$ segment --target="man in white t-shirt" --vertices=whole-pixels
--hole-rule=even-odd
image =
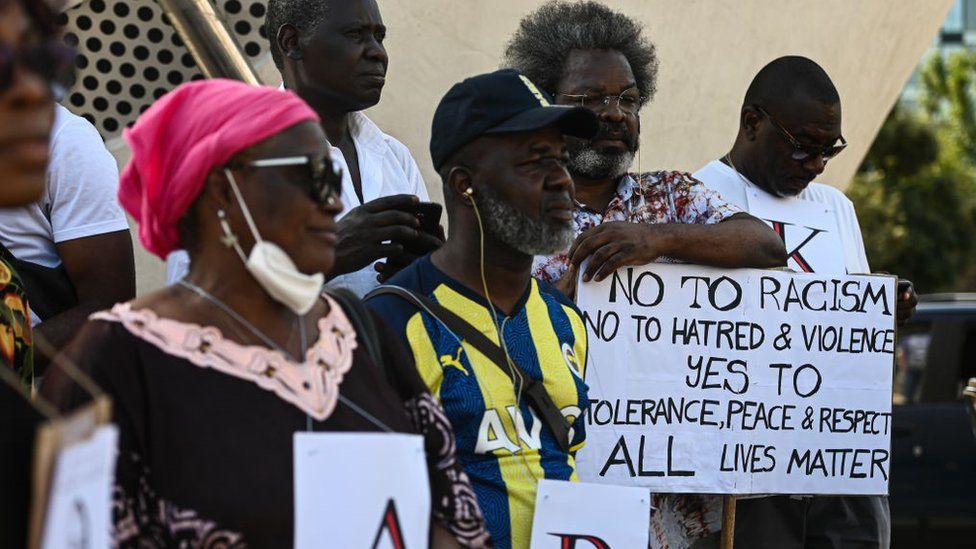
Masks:
[[[723,198],[769,223],[786,243],[789,267],[799,271],[837,274],[870,272],[853,203],[836,188],[813,182],[828,161],[847,145],[841,134],[841,108],[839,94],[824,70],[810,59],[794,56],[778,58],[759,71],[748,89],[741,111],[738,135],[730,152],[700,169],[693,176],[721,194]],[[735,545],[745,547],[888,547],[890,543],[890,514],[886,497],[796,497],[776,496],[739,500],[736,512]],[[918,300],[909,281],[899,281],[898,319],[901,324],[911,315]]]
[[[82,322],[93,312],[133,298],[135,294],[135,271],[132,244],[126,217],[117,201],[118,171],[116,162],[93,125],[57,104],[54,124],[51,134],[51,151],[46,190],[40,201],[27,206],[0,209],[0,241],[17,260],[61,271],[73,288],[78,301],[67,308],[51,307],[52,313],[39,307],[31,312],[35,333],[57,348],[68,342]],[[25,273],[25,282],[32,305],[43,302],[36,285],[31,289],[33,278]],[[39,351],[35,365],[43,367],[45,353]]]

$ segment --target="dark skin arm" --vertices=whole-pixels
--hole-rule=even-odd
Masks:
[[[646,264],[660,257],[665,256],[696,264],[733,268],[741,267],[764,268],[785,266],[786,251],[782,240],[765,224],[748,214],[738,213],[720,223],[711,225],[689,224],[638,224],[626,222],[609,222],[585,231],[575,241],[569,252],[570,262],[578,268],[587,257],[591,259],[583,275],[583,281],[602,280],[620,267]]]
[[[135,295],[135,268],[132,242],[128,229],[57,243],[56,248],[77,293],[78,305],[46,320],[34,329],[35,338],[42,338],[57,350],[63,348],[92,313],[110,307],[116,303],[131,300]],[[35,371],[42,375],[50,359],[43,351],[35,354]]]
[[[906,279],[899,279],[897,285],[897,295],[896,317],[898,326],[903,326],[913,314],[918,303],[918,298],[912,282]]]

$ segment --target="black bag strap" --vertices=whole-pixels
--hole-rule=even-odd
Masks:
[[[398,286],[384,285],[375,289],[365,296],[364,301],[380,295],[394,295],[407,301],[428,313],[476,349],[493,363],[512,381],[513,385],[516,381],[512,371],[506,366],[510,361],[508,354],[497,344],[492,341],[479,330],[450,310],[429,298]],[[530,376],[512,360],[511,362],[521,372],[524,383],[522,393],[526,398],[529,405],[552,432],[557,443],[564,452],[569,452],[569,432],[572,427],[555,404],[542,383]]]
[[[363,344],[372,361],[381,372],[385,380],[392,384],[394,380],[393,374],[387,366],[383,358],[382,349],[378,336],[375,323],[360,299],[350,291],[342,288],[331,288],[326,291],[340,306],[346,314],[357,334],[357,340]]]

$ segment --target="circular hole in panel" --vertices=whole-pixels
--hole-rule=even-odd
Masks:
[[[115,118],[109,117],[104,119],[103,123],[103,127],[109,132],[113,133],[118,130],[119,126],[118,122]]]
[[[101,13],[105,11],[106,7],[104,0],[91,0],[88,4],[91,10],[95,13]]]
[[[135,68],[131,63],[124,63],[119,67],[120,72],[124,77],[129,78],[133,77],[136,73]]]
[[[157,54],[157,59],[160,63],[167,64],[171,63],[173,60],[173,54],[170,50],[166,49],[161,49]]]
[[[98,85],[98,81],[95,77],[91,76],[87,76],[83,79],[82,83],[85,88],[89,90],[93,90],[97,89]]]
[[[252,28],[249,22],[245,20],[239,20],[234,26],[235,31],[240,34],[243,35],[249,34],[251,32]]]
[[[251,16],[257,18],[261,18],[265,16],[266,10],[264,5],[260,3],[253,3],[249,9]]]
[[[171,84],[175,86],[182,84],[184,82],[184,78],[182,73],[178,71],[170,71],[167,75],[167,81]]]
[[[112,68],[111,62],[106,59],[99,59],[96,63],[96,69],[100,72],[104,74],[111,72]]]
[[[132,111],[132,107],[130,103],[126,101],[121,101],[117,104],[116,108],[119,113],[123,115],[129,115]]]
[[[195,73],[197,74],[192,75],[190,79],[191,81],[195,81],[202,80],[205,78],[203,74],[199,73]]]
[[[125,46],[122,42],[118,41],[113,41],[109,47],[110,52],[115,56],[120,56],[124,55],[126,50]]]
[[[140,99],[146,95],[146,91],[144,86],[140,84],[135,84],[130,87],[130,93],[133,98]]]
[[[224,6],[225,11],[229,13],[235,14],[240,13],[242,7],[241,3],[237,0],[228,0]]]
[[[133,53],[137,60],[144,61],[148,59],[149,55],[149,50],[145,46],[139,45],[141,46],[137,46],[133,49]]]
[[[138,9],[137,14],[138,18],[142,21],[147,22],[151,21],[153,17],[153,11],[147,6],[143,6]]]
[[[102,33],[110,35],[114,33],[116,29],[116,25],[113,21],[109,19],[105,19],[100,23],[99,28]]]
[[[89,62],[88,57],[83,54],[78,54],[75,58],[75,66],[79,69],[84,69],[88,67]]]
[[[158,80],[160,75],[158,69],[150,66],[144,69],[143,74],[145,79],[151,82]]]
[[[77,35],[73,33],[69,32],[64,35],[63,39],[65,43],[72,47],[77,47],[79,44],[79,39]]]
[[[121,1],[116,3],[113,7],[113,11],[117,17],[126,17],[130,12],[129,6],[123,1]]]
[[[111,80],[106,83],[106,90],[110,93],[114,95],[120,94],[122,90],[122,86],[120,82],[116,80]]]
[[[86,120],[93,125],[95,125],[95,120],[93,116],[89,113],[83,113],[82,116]]]
[[[96,97],[92,102],[93,107],[98,111],[103,112],[108,109],[108,101],[103,97]]]
[[[168,90],[164,88],[156,88],[153,93],[153,97],[157,100],[167,93]]]
[[[85,44],[87,49],[92,52],[98,52],[102,49],[102,44],[100,39],[96,37],[91,37],[86,40]]]
[[[133,24],[128,24],[123,27],[123,34],[126,38],[131,39],[136,39],[139,35],[139,27]]]
[[[195,67],[195,61],[190,53],[184,53],[181,58],[181,64],[187,68],[191,68]]]
[[[266,25],[262,24],[259,28],[259,34],[262,38],[266,39],[268,38]]]
[[[181,37],[176,33],[172,33],[171,40],[174,46],[180,47],[184,47],[184,42],[183,42]]]
[[[74,92],[76,93],[71,94],[70,99],[71,104],[76,107],[82,107],[85,103],[85,98],[83,94],[78,92]]]
[[[149,29],[147,33],[147,37],[150,41],[154,43],[158,43],[162,41],[164,37],[162,31],[158,28],[153,28]]]
[[[255,42],[248,42],[244,48],[247,55],[251,57],[256,57],[260,55],[261,49],[259,45]]]
[[[76,26],[81,30],[86,31],[91,29],[93,24],[91,18],[86,15],[80,15],[76,20]]]

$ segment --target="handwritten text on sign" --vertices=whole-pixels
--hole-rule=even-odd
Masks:
[[[655,264],[621,270],[600,283],[580,284],[579,299],[590,340],[586,381],[590,387],[591,406],[586,416],[587,444],[577,457],[580,480],[645,486],[660,492],[744,494],[768,493],[827,494],[886,494],[890,469],[891,399],[895,301],[894,277],[875,276],[824,276],[744,269],[724,270],[688,265]]]

